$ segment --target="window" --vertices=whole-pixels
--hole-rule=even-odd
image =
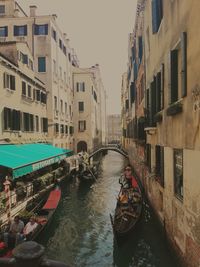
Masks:
[[[68,132],[68,127],[69,126],[65,125],[65,133],[67,136]]]
[[[171,51],[170,52],[170,77],[171,83],[170,81],[169,96],[169,104],[171,104],[175,102],[181,97],[185,97],[187,94],[187,33],[183,32],[181,36],[181,41],[177,48]]]
[[[40,90],[37,89],[36,92],[36,101],[40,102],[41,98],[41,95]]]
[[[67,103],[65,101],[65,115],[67,115]]]
[[[63,100],[60,100],[60,112],[63,113]]]
[[[2,27],[0,27],[0,37],[7,37],[8,35],[8,27],[6,26]]]
[[[63,44],[61,39],[59,39],[59,46],[62,50],[63,47]]]
[[[41,103],[46,104],[47,100],[47,98],[46,93],[42,92],[41,93]]]
[[[14,90],[16,89],[15,82],[15,76],[11,75],[7,73],[4,73],[4,82],[3,80],[4,84],[4,88],[11,89],[9,90]]]
[[[38,57],[38,72],[46,72],[46,57]]]
[[[24,54],[21,52],[20,53],[20,58],[22,63],[24,64],[28,64],[28,55]]]
[[[46,118],[41,118],[41,120],[42,132],[47,133],[48,131],[48,119]]]
[[[63,52],[66,56],[67,52],[66,47],[63,45]]]
[[[64,82],[67,83],[67,79],[66,72],[64,72]]]
[[[97,103],[97,95],[95,91],[94,92],[93,97],[94,95],[94,99]]]
[[[6,14],[5,13],[5,5],[0,5],[0,15]]]
[[[162,21],[163,15],[163,0],[152,0],[152,30],[153,34],[157,33],[159,29],[161,21]]]
[[[84,110],[84,102],[78,102],[79,106],[79,112],[83,112]]]
[[[156,113],[156,100],[155,102],[156,96],[156,78],[154,75],[154,78],[150,85],[149,96],[149,126],[152,127],[156,125],[155,120],[154,122],[154,117]]]
[[[29,60],[29,67],[32,71],[33,69],[33,62],[30,58]]]
[[[77,92],[84,92],[85,90],[85,83],[83,82],[79,83],[76,83]]]
[[[55,133],[59,133],[59,124],[57,122],[55,125]]]
[[[54,109],[57,110],[58,110],[58,107],[57,98],[58,97],[54,96]]]
[[[56,60],[53,60],[53,71],[55,75],[57,72],[56,64]]]
[[[22,96],[26,96],[26,84],[23,80],[22,83]]]
[[[36,114],[35,119],[36,132],[39,132],[39,118]]]
[[[73,135],[74,131],[74,129],[72,125],[71,127],[70,125],[69,130],[70,135]]]
[[[143,55],[143,41],[142,36],[139,36],[138,39],[138,51],[139,65],[141,63]]]
[[[14,26],[14,36],[27,36],[27,25],[22,25],[24,26]]]
[[[156,146],[156,151],[155,149],[156,155],[156,172],[157,180],[163,188],[164,186],[164,147],[157,145]]]
[[[48,35],[48,24],[41,25],[37,25],[35,24],[34,30],[34,34],[37,35]]]
[[[69,52],[68,55],[69,62],[71,62],[71,54]]]
[[[32,86],[28,85],[28,97],[31,98],[32,96],[32,91],[31,93],[32,89],[31,91],[31,87]]]
[[[5,107],[4,108],[4,130],[10,130],[19,131],[21,128],[21,112],[17,110],[13,110],[9,108]]]
[[[63,135],[64,133],[64,125],[62,123],[60,126],[60,131]]]
[[[146,162],[148,168],[151,173],[151,145],[150,144],[146,144],[145,154]]]
[[[82,132],[86,130],[86,121],[85,120],[83,121],[79,121],[79,125],[78,126],[79,132]]]
[[[29,132],[33,132],[34,130],[34,116],[31,114],[27,113],[23,113],[23,119],[24,131]]]
[[[52,28],[52,36],[55,41],[57,41],[57,35],[56,31]]]
[[[183,150],[181,149],[174,149],[174,192],[176,196],[182,200],[183,198]]]

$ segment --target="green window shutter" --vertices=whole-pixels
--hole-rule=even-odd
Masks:
[[[170,68],[171,78],[170,95],[170,104],[176,102],[178,99],[178,50],[172,50],[170,54]]]
[[[187,33],[185,32],[183,32],[181,36],[181,49],[182,65],[181,74],[182,90],[182,97],[185,97],[187,94]]]

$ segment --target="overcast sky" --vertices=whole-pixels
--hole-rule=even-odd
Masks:
[[[17,2],[24,8],[27,13],[29,12],[29,5],[37,5],[38,9],[37,12],[39,15],[56,14],[58,15],[58,23],[62,31],[67,33],[71,45],[75,50],[79,59],[81,67],[89,67],[97,63],[100,65],[103,82],[108,95],[107,110],[109,114],[120,113],[120,101],[121,79],[122,73],[127,70],[127,59],[128,35],[133,29],[135,18],[135,13],[137,0],[18,0]]]

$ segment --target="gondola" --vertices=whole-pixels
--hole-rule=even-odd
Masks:
[[[142,196],[141,191],[135,179],[134,183],[135,185],[129,188],[124,188],[122,187],[118,196],[117,203],[115,211],[114,216],[110,215],[111,223],[113,228],[114,236],[118,238],[127,236],[135,227],[140,218],[142,210]]]
[[[82,171],[78,173],[78,177],[81,181],[90,180],[96,180],[96,179],[98,172],[96,166],[86,166],[86,168],[82,170]]]
[[[38,224],[38,225],[34,231],[26,240],[28,241],[35,240],[44,229],[49,223],[51,220],[54,213],[57,208],[58,205],[61,198],[61,189],[58,187],[55,188],[55,189],[51,191],[47,200],[43,207],[37,212],[36,213],[36,220]],[[3,242],[0,242],[0,257],[11,257],[12,255],[13,243],[9,248],[5,248],[5,246]]]

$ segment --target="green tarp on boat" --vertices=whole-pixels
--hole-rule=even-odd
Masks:
[[[42,168],[50,165],[60,161],[74,154],[72,150],[58,148],[53,146],[49,144],[36,143],[34,144],[7,145],[0,145],[0,166],[5,167],[11,170],[13,179],[27,174],[38,170]]]

